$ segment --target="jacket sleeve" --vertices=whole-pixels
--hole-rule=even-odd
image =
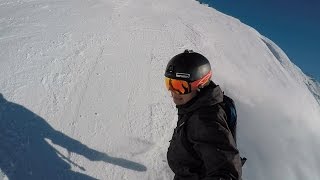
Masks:
[[[241,168],[242,168],[239,152],[236,147],[235,142],[226,122],[226,115],[222,108],[218,106],[215,108],[211,108],[210,110],[200,111],[194,115],[187,128],[188,128],[187,135],[189,140],[192,144],[195,151],[203,162],[203,167],[205,170],[205,176],[202,180],[240,180],[242,172]]]

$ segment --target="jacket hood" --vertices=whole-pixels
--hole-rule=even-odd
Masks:
[[[210,81],[209,85],[203,88],[195,97],[185,104],[176,106],[178,109],[178,115],[180,115],[195,111],[201,107],[206,106],[210,106],[223,102],[223,93],[219,85],[217,85],[212,81]]]

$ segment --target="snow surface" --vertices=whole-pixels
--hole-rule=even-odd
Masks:
[[[308,88],[314,96],[319,104],[320,104],[320,83],[318,82],[313,78],[303,73],[300,68],[293,64],[287,56],[277,45],[267,38],[266,37],[262,37],[262,39],[266,44],[267,46],[276,58],[282,65],[290,74],[292,77],[296,78],[297,81],[302,84],[304,83]]]
[[[142,0],[138,1],[124,0],[71,0],[67,1],[47,0],[1,0],[0,6],[0,166],[2,177],[6,176],[10,179],[152,179],[160,180],[173,178],[173,174],[167,164],[166,157],[167,147],[177,120],[175,107],[168,92],[164,88],[163,76],[165,67],[170,58],[186,49],[192,49],[203,54],[210,60],[213,70],[213,81],[220,85],[225,92],[235,100],[238,111],[238,144],[241,154],[249,159],[243,169],[243,180],[283,180],[320,179],[320,156],[317,150],[320,149],[320,109],[319,104],[306,85],[306,76],[294,66],[279,47],[252,28],[231,17],[191,0]]]

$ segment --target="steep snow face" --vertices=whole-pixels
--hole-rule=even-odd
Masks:
[[[53,179],[70,179],[173,179],[173,174],[166,162],[166,151],[177,119],[175,107],[168,92],[164,88],[163,76],[165,66],[170,58],[186,49],[192,49],[203,54],[210,60],[213,71],[213,80],[230,96],[235,100],[238,112],[238,144],[241,154],[247,157],[248,161],[243,169],[243,179],[273,179],[277,180],[314,179],[319,176],[320,157],[317,151],[320,147],[319,137],[320,109],[314,97],[306,87],[303,74],[297,73],[290,67],[284,66],[289,59],[282,58],[281,50],[253,29],[232,18],[192,0],[142,0],[138,1],[124,0],[74,0],[66,1],[32,0],[2,0],[0,6],[0,168],[9,179],[46,179],[49,173]]]
[[[308,81],[306,83],[309,89],[315,97],[317,101],[319,104],[320,106],[320,83],[318,81],[311,77],[308,77]]]
[[[320,104],[320,83],[318,82],[314,79],[303,73],[300,68],[293,64],[284,52],[273,42],[269,39],[263,36],[261,38],[265,43],[271,52],[275,57],[281,64],[290,74],[293,77],[298,81],[296,82],[304,83],[310,91],[314,96],[317,102]]]

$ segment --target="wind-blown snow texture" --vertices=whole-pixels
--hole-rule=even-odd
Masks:
[[[164,68],[171,57],[187,48],[202,53],[209,58],[213,69],[213,80],[221,86],[224,91],[234,99],[238,108],[238,143],[241,154],[249,159],[243,168],[243,179],[253,180],[320,179],[320,156],[318,152],[320,145],[319,137],[320,108],[315,96],[320,94],[319,85],[306,77],[285,55],[275,44],[238,20],[191,0],[142,0],[138,1],[124,0],[71,0],[67,1],[31,0],[2,0],[0,6],[0,170],[10,179],[160,179],[170,179],[174,176],[167,164],[166,151],[177,119],[175,107],[163,83]]]
[[[273,54],[276,58],[282,65],[290,74],[292,77],[296,78],[297,81],[306,85],[314,96],[319,104],[320,104],[320,83],[318,82],[313,78],[306,75],[302,72],[300,68],[299,68],[291,62],[287,56],[277,45],[267,38],[266,37],[262,37],[262,39]]]

